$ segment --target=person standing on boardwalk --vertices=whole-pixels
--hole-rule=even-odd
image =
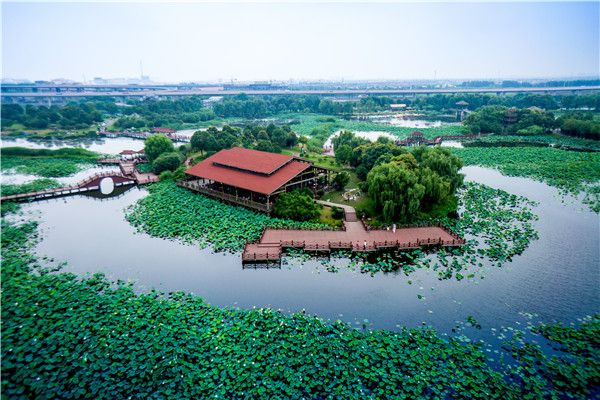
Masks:
[[[394,234],[396,231],[396,225],[394,222],[392,230]]]

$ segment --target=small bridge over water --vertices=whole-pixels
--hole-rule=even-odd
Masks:
[[[154,174],[150,173],[140,173],[135,166],[135,161],[125,161],[118,159],[104,159],[97,161],[101,164],[118,164],[121,171],[109,171],[97,173],[87,178],[76,184],[63,187],[5,196],[0,197],[0,201],[15,201],[19,202],[28,201],[32,201],[82,193],[90,191],[95,191],[100,189],[101,182],[106,179],[111,179],[115,187],[139,184],[145,184],[158,181],[158,177]]]

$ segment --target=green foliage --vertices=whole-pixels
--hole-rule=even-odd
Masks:
[[[168,126],[174,129],[179,129],[185,124],[191,124],[198,125],[204,122],[214,120],[216,116],[213,111],[205,107],[203,102],[204,98],[201,96],[191,96],[172,100],[162,99],[149,99],[129,101],[128,107],[122,108],[119,112],[126,115],[117,119],[112,127],[119,129],[140,128],[147,128]]]
[[[411,153],[406,153],[394,156],[398,152],[388,153],[379,151],[370,156],[371,161],[364,162],[369,159],[370,149],[383,148],[393,150],[398,146],[372,144],[374,145],[361,145],[356,149],[367,148],[363,152],[366,156],[359,158],[360,168],[364,168],[371,163],[373,158],[378,157],[375,165],[367,175],[367,183],[369,196],[374,200],[376,211],[382,215],[384,222],[403,221],[413,220],[419,215],[418,211],[428,211],[443,203],[454,194],[463,183],[463,175],[458,172],[462,166],[462,161],[446,149],[439,147],[431,148],[421,147],[413,149]]]
[[[385,222],[391,222],[395,220],[408,220],[418,211],[425,189],[418,181],[418,176],[416,172],[407,168],[404,165],[396,163],[387,163],[376,166],[369,172],[367,180],[369,191],[369,196],[374,200],[375,204],[376,210],[382,213]]]
[[[173,181],[166,181],[154,184],[148,187],[149,195],[140,200],[126,211],[126,219],[139,230],[147,233],[153,236],[170,239],[176,239],[190,243],[199,243],[203,247],[210,246],[218,251],[226,250],[235,251],[241,250],[246,242],[257,240],[265,227],[327,227],[320,224],[293,221],[274,218],[239,207],[230,206],[218,201],[207,198],[183,188],[177,187]]]
[[[173,171],[177,169],[181,163],[180,155],[175,152],[170,152],[166,153],[162,153],[154,160],[152,164],[154,173],[159,174],[165,171]]]
[[[95,123],[102,121],[104,114],[112,114],[116,112],[117,108],[112,99],[97,99],[93,100],[86,100],[78,102],[70,102],[63,106],[50,106],[52,107],[28,105],[24,108],[17,104],[2,104],[2,128],[9,127],[15,124],[19,124],[26,129],[44,129],[48,128],[63,129],[77,129],[86,128]]]
[[[321,207],[315,202],[310,193],[304,190],[292,190],[294,191],[282,193],[278,196],[274,205],[274,214],[280,218],[289,219],[297,221],[310,221],[317,220],[319,217]]]
[[[173,172],[169,170],[164,170],[166,171],[161,172],[159,176],[160,181],[173,180],[174,178]]]
[[[579,137],[596,140],[600,140],[600,122],[595,121],[591,120],[586,120],[580,119],[572,116],[568,116],[562,123],[561,128],[561,132],[567,135]]]
[[[168,138],[164,135],[160,134],[156,134],[148,136],[144,143],[144,151],[146,156],[150,162],[154,162],[161,154],[174,152],[173,142]]]
[[[2,171],[13,170],[18,173],[29,174],[45,177],[62,177],[72,175],[88,165],[95,163],[99,155],[93,152],[80,148],[64,148],[55,150],[43,149],[31,149],[19,147],[7,147],[1,149],[0,152],[2,159]]]
[[[348,173],[344,171],[340,171],[342,172],[337,173],[334,178],[333,181],[333,186],[338,190],[344,190],[344,189],[349,182],[350,181],[350,177]]]
[[[596,338],[600,335],[599,316],[587,319],[579,326],[543,325],[534,329],[553,343],[563,346],[553,357],[546,356],[529,342],[519,341],[507,346],[521,361],[515,366],[501,362],[492,367],[481,344],[452,337],[446,340],[432,328],[361,331],[337,321],[332,323],[301,313],[287,315],[268,309],[247,310],[220,308],[207,304],[199,297],[181,292],[165,295],[154,291],[138,294],[125,282],[112,283],[99,273],[83,280],[70,273],[50,273],[48,268],[35,266],[36,260],[28,254],[36,229],[35,222],[16,226],[2,222],[2,393],[7,398],[216,398],[386,398],[392,395],[402,398],[482,398],[491,399],[564,398],[585,399],[597,387],[599,354]]]
[[[592,153],[567,151],[551,148],[525,147],[509,147],[483,148],[469,147],[460,149],[452,149],[453,152],[461,157],[467,165],[479,165],[489,167],[498,168],[504,175],[528,177],[539,180],[572,194],[586,193],[586,201],[595,212],[600,212],[600,197],[597,189],[600,178],[600,153]]]
[[[53,179],[42,178],[44,179],[37,179],[27,183],[23,184],[5,184],[0,186],[2,196],[6,196],[10,195],[30,192],[39,191],[47,189],[61,187],[60,183]]]

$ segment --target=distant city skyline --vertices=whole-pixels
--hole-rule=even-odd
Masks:
[[[576,78],[591,78],[600,76],[600,2],[508,3],[347,3],[309,4],[289,3],[124,3],[22,3],[2,2],[2,79],[50,80],[61,78],[80,82],[94,79],[139,78],[142,73],[157,82],[279,81],[342,80],[426,80],[475,79],[480,80]]]

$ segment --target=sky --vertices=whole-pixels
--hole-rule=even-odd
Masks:
[[[2,77],[36,80],[62,78],[80,81],[94,78],[140,77],[140,60],[145,74],[155,81],[171,82],[192,81],[202,82],[267,80],[460,79],[500,79],[598,76],[600,69],[600,1],[583,3],[573,2],[446,3],[442,2],[412,3],[314,3],[231,2],[227,3],[143,3],[86,2],[82,3],[30,3],[2,2]]]

